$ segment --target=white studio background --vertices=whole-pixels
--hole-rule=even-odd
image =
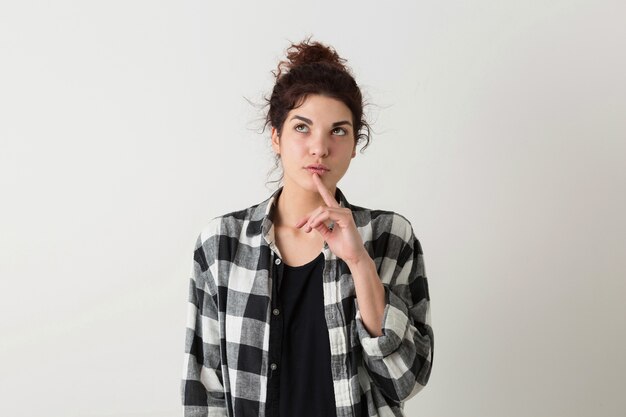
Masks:
[[[310,36],[334,46],[349,62],[371,105],[367,110],[375,130],[369,147],[357,156],[340,187],[356,205],[394,210],[410,219],[423,246],[432,300],[435,354],[430,385],[405,405],[406,416],[557,417],[625,416],[626,286],[626,118],[626,7],[622,1],[562,1],[277,2],[125,1],[6,1],[0,7],[0,401],[0,416],[159,417],[182,415],[179,393],[183,356],[187,289],[194,239],[210,218],[263,201],[272,190],[264,185],[272,162],[267,131],[259,134],[263,113],[245,100],[260,104],[273,85],[271,73],[289,43]]]

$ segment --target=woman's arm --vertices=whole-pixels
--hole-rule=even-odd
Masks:
[[[381,322],[373,313],[378,309],[376,297],[366,297],[360,298],[357,291],[356,308],[356,327],[363,350],[364,364],[374,384],[388,397],[395,401],[403,402],[417,394],[426,384],[430,376],[433,358],[434,338],[430,318],[430,299],[424,265],[422,248],[408,220],[394,213],[393,228],[384,245],[386,251],[382,256],[377,273],[384,291],[384,308]],[[382,323],[380,332],[369,332],[375,323]],[[367,275],[354,277],[356,288],[359,279],[371,279]],[[367,323],[364,318],[367,311],[371,323]]]
[[[385,301],[385,290],[377,271],[375,263],[368,253],[364,250],[364,257],[353,262],[346,263],[351,273],[354,282],[356,297],[359,302],[362,323],[369,334],[373,337],[383,336],[382,330],[383,320],[386,302]]]
[[[365,248],[362,237],[358,231],[351,210],[340,205],[316,173],[312,179],[326,204],[307,214],[295,226],[308,232],[315,230],[320,233],[333,253],[344,261],[353,275],[355,288],[356,326],[363,351],[364,362],[373,381],[386,396],[397,402],[405,401],[417,393],[428,382],[432,362],[433,334],[430,324],[429,297],[421,246],[414,234],[410,222],[404,217],[396,213],[376,221],[382,229],[370,246],[374,246],[369,253]],[[371,262],[365,260],[366,253],[373,259],[380,259],[377,272],[373,270]],[[325,221],[333,221],[334,227],[327,227]],[[362,312],[358,307],[362,303]],[[375,282],[377,277],[381,284]],[[375,333],[370,334],[367,328]]]
[[[216,289],[202,245],[201,235],[197,240],[189,288],[189,292],[185,348],[185,357],[181,389],[182,403],[184,407],[184,416],[189,417],[227,416],[223,383],[221,368],[220,343]]]

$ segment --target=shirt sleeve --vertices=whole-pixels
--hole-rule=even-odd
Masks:
[[[217,292],[202,244],[202,239],[199,235],[196,245],[189,284],[189,293],[187,305],[187,316],[183,378],[181,385],[181,394],[185,417],[200,417],[227,416],[221,366],[219,326],[217,303]]]
[[[434,337],[430,317],[430,299],[421,246],[413,231],[409,222],[401,216],[395,215],[392,228],[384,245],[386,249],[380,262],[378,272],[385,291],[385,307],[382,325],[382,335],[374,338],[364,326],[356,299],[356,327],[358,336],[363,349],[363,362],[372,382],[386,396],[397,402],[403,402],[415,396],[427,383],[430,376],[433,358]]]

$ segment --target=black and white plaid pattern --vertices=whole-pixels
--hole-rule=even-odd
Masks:
[[[264,416],[268,377],[271,371],[268,359],[273,262],[281,256],[274,240],[273,213],[281,187],[266,200],[249,208],[213,218],[197,239],[190,283],[183,380],[181,388],[185,416]],[[325,243],[323,250],[325,261],[323,280],[324,305],[330,340],[331,362],[337,417],[376,416],[404,416],[403,405],[426,385],[431,371],[434,341],[430,318],[430,300],[421,247],[407,218],[391,211],[373,210],[349,204],[338,187],[335,196],[341,206],[350,208],[366,249],[375,262],[378,273],[384,285],[386,302],[381,337],[372,337],[362,323],[352,276],[346,264],[332,253]]]

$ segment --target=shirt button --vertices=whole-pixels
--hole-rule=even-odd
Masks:
[[[278,265],[281,263],[280,257],[279,259],[278,257],[275,261],[275,264]]]
[[[272,363],[271,366],[270,366],[272,370],[276,370],[277,369],[277,365],[274,363]]]
[[[277,316],[278,316],[280,312],[279,313],[279,309],[274,309],[273,312],[274,315]]]

